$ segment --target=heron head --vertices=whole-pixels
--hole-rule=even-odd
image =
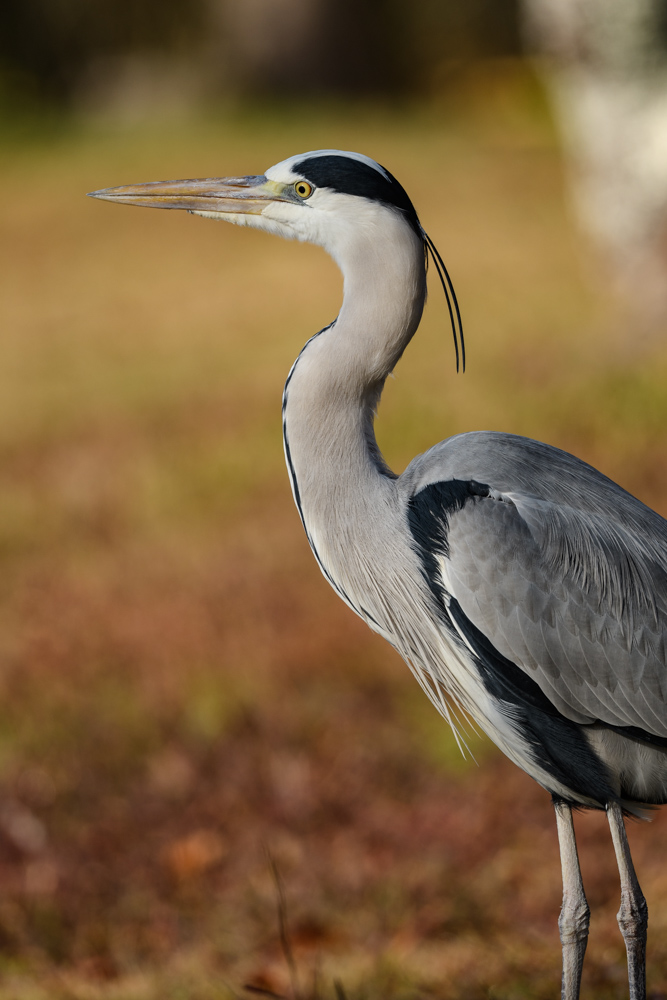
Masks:
[[[92,192],[90,196],[119,203],[145,207],[181,209],[197,215],[261,229],[289,238],[316,243],[335,253],[337,241],[346,240],[352,232],[366,229],[378,236],[383,220],[401,220],[421,240],[423,236],[416,212],[405,190],[389,172],[373,160],[361,154],[336,150],[319,150],[293,156],[271,167],[262,175],[153,182],[110,188]]]
[[[369,157],[359,153],[326,149],[294,155],[270,167],[264,174],[239,177],[193,179],[147,183],[109,188],[90,193],[91,197],[134,206],[184,210],[196,215],[260,229],[284,237],[313,243],[324,247],[347,273],[358,271],[360,260],[400,247],[406,252],[403,259],[424,260],[430,251],[447,297],[456,344],[457,332],[452,305],[456,308],[459,336],[463,347],[460,319],[452,286],[439,254],[422,228],[412,202],[404,189],[388,170]],[[459,356],[457,343],[457,370]]]

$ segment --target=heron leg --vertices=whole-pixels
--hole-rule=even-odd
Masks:
[[[619,926],[625,942],[627,951],[630,1000],[646,1000],[646,976],[645,969],[648,908],[634,869],[626,833],[621,806],[616,801],[607,805],[607,815],[619,870],[621,886],[621,903],[617,918]]]
[[[562,1000],[578,1000],[584,957],[587,945],[590,912],[583,886],[575,837],[571,808],[564,800],[555,799],[554,804],[556,816],[562,870],[563,890],[562,906],[558,922],[562,947],[563,962],[561,996]]]

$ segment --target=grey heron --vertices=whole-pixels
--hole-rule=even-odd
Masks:
[[[510,758],[551,793],[555,807],[563,877],[563,902],[559,922],[563,954],[562,997],[578,998],[589,922],[572,820],[572,808],[606,809],[620,874],[622,904],[617,918],[626,944],[631,1000],[644,999],[647,908],[632,865],[623,814],[639,815],[667,800],[667,521],[585,462],[550,445],[503,432],[473,432],[450,437],[414,459],[400,476],[389,470],[375,439],[374,418],[384,384],[419,326],[426,295],[426,251],[430,249],[446,290],[452,286],[405,190],[387,170],[365,155],[335,150],[320,150],[290,157],[257,176],[146,183],[96,191],[94,197],[131,205],[176,209],[318,244],[331,254],[344,276],[344,299],[337,319],[308,340],[288,375],[283,398],[284,449],[294,497],[309,543],[325,577],[342,599],[403,656],[429,697],[462,740],[461,718],[469,717]]]

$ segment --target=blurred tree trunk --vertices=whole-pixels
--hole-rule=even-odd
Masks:
[[[542,56],[542,69],[562,133],[569,162],[572,199],[581,226],[593,237],[618,284],[624,290],[637,314],[653,328],[667,321],[667,0],[523,0],[525,27],[530,47]]]

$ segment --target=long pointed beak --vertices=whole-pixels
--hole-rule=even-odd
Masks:
[[[180,209],[193,212],[244,214],[260,214],[269,202],[291,200],[280,193],[284,186],[268,180],[264,175],[243,177],[190,179],[147,183],[109,188],[92,192],[87,196],[123,204],[164,209]]]

